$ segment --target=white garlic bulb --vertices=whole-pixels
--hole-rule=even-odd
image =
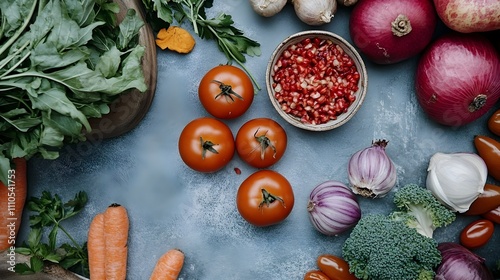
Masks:
[[[294,7],[296,14],[300,20],[309,25],[321,25],[330,22],[337,10],[337,0],[291,0]]]
[[[433,194],[437,199],[450,208],[460,213],[466,212],[470,206],[484,190],[484,186],[487,179],[487,167],[483,159],[473,153],[455,153],[447,154],[438,152],[431,157],[428,168],[428,173],[426,181],[426,186]]]
[[[273,16],[278,13],[283,9],[287,2],[287,0],[249,0],[253,10],[258,14],[265,17],[269,17]]]

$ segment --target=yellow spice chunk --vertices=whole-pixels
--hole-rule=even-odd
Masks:
[[[163,50],[168,49],[175,51],[179,53],[189,53],[193,49],[195,45],[195,41],[192,35],[186,30],[180,27],[176,26],[171,26],[167,29],[163,28],[158,32],[156,39],[156,45]]]

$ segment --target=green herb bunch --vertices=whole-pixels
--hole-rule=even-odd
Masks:
[[[120,10],[119,5],[109,0],[1,0],[0,5],[0,180],[5,183],[7,171],[10,167],[10,159],[17,157],[28,158],[38,154],[47,159],[56,159],[59,155],[59,150],[65,143],[74,143],[85,140],[85,132],[91,130],[88,119],[101,117],[110,111],[109,104],[121,93],[133,88],[143,91],[147,90],[142,72],[141,61],[145,48],[139,44],[138,37],[139,29],[145,24],[134,9],[129,10],[123,20],[118,24],[117,15]]]
[[[37,213],[34,215],[30,215],[29,220],[31,229],[28,235],[27,241],[21,246],[16,248],[16,252],[30,257],[30,263],[18,263],[15,267],[15,271],[20,274],[31,274],[39,272],[43,272],[47,263],[57,264],[63,268],[85,276],[89,276],[88,257],[86,243],[79,244],[63,226],[63,221],[70,219],[82,211],[88,200],[87,194],[83,191],[76,194],[74,198],[64,203],[58,195],[53,195],[45,190],[39,198],[33,197],[28,200],[27,207],[28,210]],[[65,243],[59,244],[57,237],[59,232],[63,232],[70,241],[69,243]],[[48,232],[48,236],[44,235]]]
[[[146,18],[154,31],[167,27],[174,22],[181,23],[185,20],[191,22],[194,31],[200,38],[205,39],[213,40],[217,43],[218,47],[225,55],[229,62],[237,62],[250,77],[259,91],[261,87],[257,84],[255,79],[244,65],[246,61],[245,54],[252,56],[259,56],[261,52],[259,43],[245,36],[243,32],[234,26],[234,22],[231,15],[222,13],[213,18],[208,18],[206,14],[206,9],[213,7],[213,0],[142,0],[146,13]]]

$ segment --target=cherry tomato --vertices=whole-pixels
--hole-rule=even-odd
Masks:
[[[482,215],[484,218],[489,220],[497,224],[500,224],[500,206]]]
[[[331,280],[329,277],[322,272],[318,270],[311,270],[306,273],[304,277],[304,280]]]
[[[488,170],[488,175],[489,175],[497,180],[500,180],[500,142],[486,136],[478,135],[474,137],[474,144],[477,150],[479,155],[484,161],[487,166]]]
[[[287,146],[287,134],[281,125],[272,119],[266,118],[257,118],[249,121],[242,125],[236,136],[236,150],[241,159],[250,165],[257,168],[266,168],[276,163],[282,158]]]
[[[242,217],[251,224],[261,227],[273,225],[283,221],[289,215],[293,208],[294,204],[294,194],[290,183],[283,175],[271,170],[259,170],[252,174],[242,182],[237,192],[237,208]]]
[[[219,120],[206,117],[202,117],[194,120],[187,124],[182,131],[179,138],[178,147],[180,155],[185,164],[196,171],[205,172],[214,172],[219,170],[228,164],[234,155],[235,147],[233,135],[229,127]]]
[[[358,280],[355,276],[349,272],[349,266],[347,262],[343,259],[339,257],[332,255],[324,254],[317,257],[317,264],[319,269],[332,280]]]
[[[494,112],[494,113],[488,120],[488,127],[490,130],[490,131],[499,136],[500,136],[500,109]]]
[[[494,232],[494,224],[490,221],[485,219],[481,219],[475,221],[471,223],[463,229],[460,235],[460,242],[463,246],[467,248],[472,249],[478,248],[483,246],[489,241],[492,236]]]
[[[500,206],[500,186],[489,184],[485,184],[484,188],[484,192],[480,194],[476,200],[472,203],[469,209],[464,213],[467,215],[480,215],[485,213],[496,208],[496,207]]]
[[[244,71],[237,67],[230,65],[219,65],[208,71],[201,80],[198,89],[199,98],[201,103],[208,113],[217,118],[226,119],[230,119],[238,117],[242,115],[248,110],[254,99],[254,89],[252,81]]]

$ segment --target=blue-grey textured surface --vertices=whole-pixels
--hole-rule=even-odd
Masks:
[[[118,138],[88,142],[63,148],[60,158],[54,161],[32,159],[29,163],[30,195],[39,195],[44,189],[59,194],[66,200],[82,189],[89,194],[89,202],[84,212],[66,225],[81,242],[85,241],[88,227],[93,216],[115,201],[127,207],[130,219],[128,279],[137,280],[148,278],[158,257],[169,249],[176,247],[185,251],[186,261],[180,279],[303,279],[305,272],[316,267],[316,256],[324,253],[340,255],[342,243],[349,233],[334,237],[323,236],[314,229],[308,219],[306,208],[308,196],[313,187],[322,182],[331,179],[347,182],[346,164],[349,158],[355,151],[370,145],[373,139],[384,138],[390,141],[386,151],[397,166],[398,186],[408,183],[424,184],[429,157],[436,152],[455,152],[474,151],[472,140],[475,134],[490,134],[485,126],[486,116],[465,127],[457,128],[443,127],[427,119],[416,101],[413,83],[417,58],[393,65],[381,66],[365,60],[369,78],[367,95],[363,106],[350,122],[340,128],[326,132],[308,132],[296,128],[283,121],[274,110],[265,91],[265,69],[270,55],[281,40],[293,33],[312,28],[300,22],[289,3],[279,15],[264,19],[253,12],[247,0],[218,0],[209,11],[210,16],[220,12],[231,14],[237,25],[245,34],[261,43],[262,53],[261,57],[249,57],[246,65],[255,76],[262,89],[255,98],[248,112],[240,118],[226,122],[235,133],[244,122],[255,117],[267,117],[275,119],[283,125],[289,136],[288,149],[280,162],[271,168],[283,174],[292,184],[296,198],[295,206],[290,216],[281,224],[266,228],[256,228],[245,222],[238,214],[235,203],[236,190],[242,181],[255,170],[242,162],[236,155],[227,167],[214,174],[203,174],[191,170],[183,164],[178,154],[177,141],[182,128],[192,119],[208,115],[199,102],[197,96],[197,86],[203,74],[211,68],[226,61],[214,42],[196,38],[197,45],[191,54],[181,55],[166,51],[158,51],[158,80],[155,98],[148,114],[136,129]],[[334,32],[351,41],[348,30],[349,9],[340,7],[331,23],[317,28]],[[460,230],[477,217],[460,217],[453,225],[435,232],[437,241],[457,241]],[[389,212],[392,208],[392,191],[386,198],[373,200],[359,198],[363,213]],[[496,226],[497,231],[487,247],[479,249],[477,253],[487,258],[489,265],[499,258],[500,228]],[[27,217],[19,237],[25,238],[27,230]],[[236,175],[234,167],[240,168],[243,173]]]

